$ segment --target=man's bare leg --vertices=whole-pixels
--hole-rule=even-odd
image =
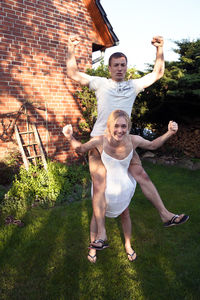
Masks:
[[[164,205],[158,192],[156,188],[143,168],[139,157],[136,151],[135,151],[129,167],[129,171],[131,174],[133,176],[140,186],[142,191],[145,196],[154,206],[157,209],[162,221],[166,222],[172,219],[172,218],[175,214],[168,211]],[[184,215],[182,213],[176,220],[177,223]]]
[[[101,158],[99,152],[95,149],[92,150],[90,150],[89,155],[89,164],[90,172],[93,184],[93,200],[92,198],[93,212],[94,216],[97,226],[97,231],[96,240],[100,239],[106,242],[107,238],[105,227],[105,216],[106,204],[105,197],[106,175],[106,170],[101,160]],[[102,246],[101,242],[96,244],[97,248]]]
[[[132,226],[129,212],[129,208],[127,208],[121,215],[121,219],[122,225],[125,241],[125,246],[126,252],[130,261],[132,261],[136,259],[136,254],[131,246],[131,240]]]

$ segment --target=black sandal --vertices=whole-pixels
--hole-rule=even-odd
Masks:
[[[101,250],[102,250],[109,247],[109,244],[104,241],[105,240],[99,239],[97,240],[96,240],[92,243],[90,244],[88,248],[90,249]],[[99,246],[97,246],[93,244],[97,244],[100,243],[103,245]]]
[[[189,218],[189,216],[185,215],[177,222],[176,219],[180,217],[180,215],[174,215],[171,220],[167,221],[169,222],[164,223],[164,227],[170,227],[175,225],[179,225],[185,223]]]
[[[136,260],[137,256],[133,259],[132,258],[133,258],[134,254],[136,254],[134,250],[133,249],[133,253],[132,254],[128,253],[127,252],[128,259],[131,263],[132,262]],[[131,257],[131,259],[129,259],[129,255]]]
[[[88,260],[92,263],[96,263],[96,259],[95,258],[98,257],[95,255],[97,254],[93,255],[93,256],[88,253],[88,255],[93,261],[92,262],[89,258]],[[95,259],[95,260],[94,262],[94,258]]]

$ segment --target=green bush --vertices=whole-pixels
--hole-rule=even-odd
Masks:
[[[0,185],[5,185],[3,186],[9,185],[11,184],[14,178],[15,174],[17,174],[19,170],[19,167],[22,163],[21,155],[20,155],[19,151],[15,150],[11,150],[4,158],[4,159],[0,161]]]
[[[0,205],[0,208],[3,215],[7,215],[10,214],[18,217],[23,215],[29,208],[35,205],[40,205],[44,207],[51,207],[64,202],[70,202],[76,200],[81,200],[81,198],[86,196],[89,191],[89,174],[87,166],[81,165],[75,165],[69,166],[56,162],[48,162],[48,172],[43,167],[31,165],[28,171],[21,167],[18,175],[16,175],[10,190],[6,193],[3,200]]]
[[[4,186],[0,185],[0,204],[3,200],[4,196],[6,192],[6,188]]]
[[[84,118],[85,121],[79,123],[79,128],[81,132],[82,135],[83,133],[86,137],[88,134],[92,129],[97,117],[97,102],[96,97],[94,91],[92,91],[87,87],[82,87],[81,91],[76,92],[76,96],[80,99],[83,109],[82,114]],[[87,74],[91,75],[92,76],[96,76],[109,78],[110,76],[108,66],[104,65],[104,62],[102,61],[98,68],[94,69],[87,69]]]
[[[10,167],[3,162],[0,162],[0,184],[6,186],[4,185],[9,185],[12,181],[14,177],[15,171],[12,167]]]

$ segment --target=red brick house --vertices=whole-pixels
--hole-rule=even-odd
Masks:
[[[83,71],[92,66],[92,52],[114,46],[119,42],[115,34],[103,8],[98,0],[39,0],[1,0],[0,60],[0,159],[12,148],[18,148],[14,132],[14,127],[16,123],[20,129],[26,126],[27,114],[30,122],[36,123],[43,146],[48,157],[61,161],[65,161],[72,154],[68,148],[61,130],[64,124],[69,123],[77,124],[82,117],[80,103],[72,96],[78,87],[75,83],[69,80],[66,75],[66,61],[68,36],[72,34],[78,34],[83,42],[77,47],[79,68]]]

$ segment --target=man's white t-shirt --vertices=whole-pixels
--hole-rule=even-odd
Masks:
[[[107,126],[107,120],[109,116],[112,111],[118,109],[126,111],[129,116],[131,116],[132,109],[135,99],[139,92],[143,91],[143,88],[140,83],[140,79],[135,79],[126,81],[118,82],[103,77],[91,76],[85,74],[89,80],[89,88],[95,92],[97,100],[97,119],[92,130],[91,135],[92,137],[96,136],[103,135]]]

